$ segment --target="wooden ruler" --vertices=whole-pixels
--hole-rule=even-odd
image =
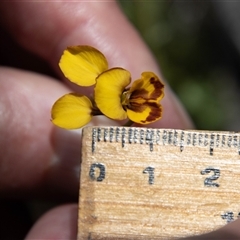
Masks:
[[[202,234],[215,230],[236,219],[240,216],[240,133],[228,132],[195,131],[166,129],[152,129],[128,127],[88,127],[83,130],[80,187],[78,233],[78,239],[164,239],[184,237]]]

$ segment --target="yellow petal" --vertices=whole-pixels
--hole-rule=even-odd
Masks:
[[[89,46],[73,46],[67,48],[64,52],[60,60],[59,65],[66,78],[68,78],[72,82],[78,85],[83,86],[90,86],[95,84],[96,77],[103,72],[108,69],[108,65],[107,61],[105,57],[101,52],[94,48]]]
[[[85,96],[80,94],[75,94],[71,93],[63,96],[55,102],[52,108],[52,122],[56,125],[63,128],[68,129],[73,129],[80,128],[85,125],[91,120],[92,104],[90,100]]]
[[[131,94],[131,100],[137,99],[141,98],[150,101],[159,101],[163,98],[164,94],[164,85],[160,80],[154,73],[150,72],[143,72],[141,76],[141,79],[134,81],[129,91]]]
[[[113,68],[101,74],[97,79],[96,85],[95,88],[95,101],[98,107],[103,114],[110,118],[115,119],[122,120],[127,118],[127,115],[121,104],[121,99],[122,93],[126,86],[130,83],[131,79],[131,75],[130,74],[127,70],[120,68]]]
[[[127,112],[128,118],[134,122],[142,124],[148,124],[154,122],[158,120],[162,117],[162,106],[159,104],[155,102],[146,102],[143,104],[139,104],[135,103],[131,105],[131,109],[129,108],[128,107]]]

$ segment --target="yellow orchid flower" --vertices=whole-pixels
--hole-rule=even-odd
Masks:
[[[59,63],[60,68],[64,74],[66,78],[67,78],[72,82],[78,85],[83,86],[90,86],[95,84],[97,76],[108,69],[108,63],[105,57],[101,52],[94,48],[90,46],[71,46],[64,51]]]
[[[70,93],[63,96],[55,102],[52,108],[52,122],[56,125],[63,128],[68,129],[73,129],[80,128],[90,122],[92,117],[92,110],[93,108],[92,103],[89,98],[83,95],[79,94]]]
[[[59,66],[66,78],[68,78],[72,82],[80,86],[90,86],[95,84],[97,76],[103,72],[108,69],[108,63],[104,55],[98,50],[90,46],[70,46],[64,51],[59,63]],[[53,106],[51,112],[52,122],[56,125],[63,128],[68,129],[74,129],[82,127],[91,121],[92,116],[101,114],[98,109],[94,108],[92,103],[90,99],[84,95],[71,93],[65,95],[56,101]]]
[[[130,78],[130,74],[127,70],[119,68],[115,68],[107,71],[98,76],[95,88],[95,101],[98,107],[103,114],[110,118],[115,119],[122,120],[128,118],[133,122],[143,124],[147,124],[155,121],[161,118],[162,114],[162,107],[158,102],[164,97],[164,85],[154,73],[150,72],[143,72],[141,78],[133,82],[132,86],[128,89],[125,89],[129,84],[131,80]]]
[[[150,72],[143,72],[140,79],[135,81],[130,88],[127,88],[131,81],[131,76],[130,72],[122,68],[116,68],[108,69],[108,63],[105,57],[101,52],[94,48],[89,46],[73,46],[67,48],[64,52],[60,60],[59,66],[66,77],[72,82],[81,86],[90,86],[95,84],[94,92],[94,96],[91,100],[87,97],[81,94],[73,93],[67,94],[57,100],[54,104],[51,111],[52,121],[57,126],[68,129],[80,128],[90,122],[93,116],[100,115],[104,115],[109,118],[117,120],[122,120],[128,118],[133,122],[143,124],[147,124],[155,121],[161,118],[162,114],[162,108],[159,102],[164,97],[164,85],[154,73]]]

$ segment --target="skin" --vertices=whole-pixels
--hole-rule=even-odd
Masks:
[[[17,2],[0,2],[1,27],[18,45],[16,53],[12,51],[11,44],[6,44],[4,55],[11,59],[5,64],[9,67],[0,67],[0,195],[4,203],[18,199],[23,200],[41,199],[67,203],[74,202],[74,204],[61,204],[46,213],[37,221],[26,235],[26,239],[76,239],[78,180],[80,153],[79,147],[80,137],[79,131],[69,131],[57,128],[50,122],[50,113],[51,107],[56,100],[64,94],[73,91],[89,94],[86,90],[67,82],[58,68],[58,61],[63,51],[67,46],[87,44],[99,49],[107,57],[110,67],[124,67],[130,71],[134,80],[139,78],[142,71],[152,71],[162,78],[159,68],[149,50],[114,1],[94,2],[79,1],[75,2],[37,2],[31,1]],[[164,110],[163,119],[150,125],[147,127],[191,129],[193,125],[187,114],[174,94],[166,83],[165,96],[162,102]],[[230,224],[224,230],[240,236],[240,230]],[[32,69],[35,61],[34,72],[14,68],[10,66],[20,66],[15,62],[21,62],[28,69]],[[22,220],[17,221],[15,216],[6,223],[11,223],[11,228],[19,228],[19,224]],[[106,125],[113,124],[113,121],[95,120],[94,125]],[[48,76],[46,70],[44,63],[50,64],[52,76]],[[8,43],[8,36],[2,40]],[[6,212],[2,217],[10,215]]]

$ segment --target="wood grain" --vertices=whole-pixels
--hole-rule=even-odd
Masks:
[[[116,127],[88,127],[83,130],[79,207],[78,240],[87,239],[173,239],[206,233],[217,229],[238,218],[240,210],[240,133],[226,132],[187,131],[168,129],[155,129]]]

